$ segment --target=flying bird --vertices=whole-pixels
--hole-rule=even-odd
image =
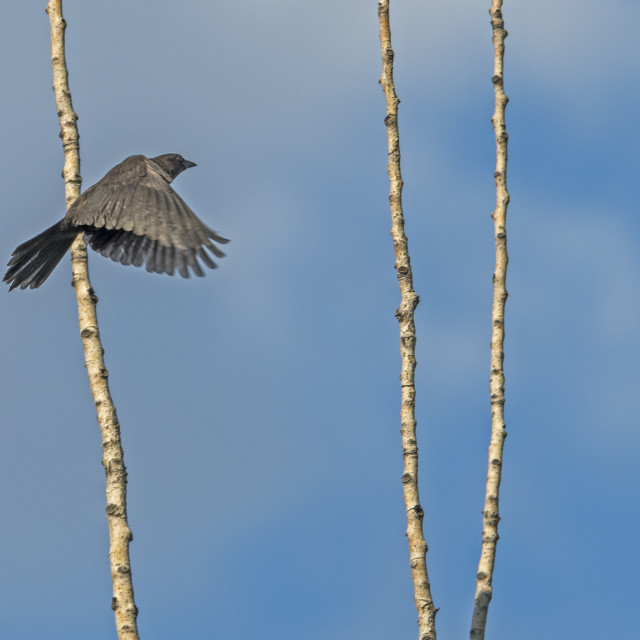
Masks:
[[[173,275],[176,269],[183,278],[190,278],[190,269],[196,276],[203,277],[204,273],[198,259],[211,269],[218,267],[207,251],[220,258],[225,255],[214,243],[224,244],[228,241],[202,223],[172,188],[171,183],[181,172],[197,165],[178,154],[165,154],[153,158],[137,155],[129,157],[109,171],[102,179],[82,193],[69,208],[64,218],[48,229],[17,247],[13,253],[3,280],[13,289],[37,288],[42,285],[69,249],[78,234],[83,233],[85,241],[97,252],[121,264],[139,266],[145,264],[147,271]]]

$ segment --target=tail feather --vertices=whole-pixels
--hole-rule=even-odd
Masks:
[[[2,281],[8,283],[11,290],[17,287],[22,289],[39,287],[48,277],[69,249],[79,231],[78,229],[69,228],[60,221],[48,229],[17,247],[13,253],[8,265],[8,269]]]

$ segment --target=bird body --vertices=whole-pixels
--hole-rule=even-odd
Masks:
[[[46,280],[68,250],[79,233],[83,233],[86,242],[97,252],[122,264],[138,266],[145,264],[147,271],[173,275],[176,269],[184,278],[190,277],[190,270],[201,278],[204,274],[198,258],[209,268],[217,267],[207,251],[220,258],[225,255],[214,243],[224,244],[228,241],[202,223],[170,185],[183,170],[197,165],[176,154],[166,154],[152,158],[141,155],[130,156],[107,173],[103,178],[80,195],[70,207],[63,219],[48,229],[16,248],[12,255],[3,281],[10,285],[10,289],[37,288]]]

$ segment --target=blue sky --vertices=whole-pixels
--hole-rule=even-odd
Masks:
[[[393,315],[399,300],[391,241],[376,1],[206,3],[202,0],[92,3],[64,0],[70,82],[81,135],[82,171],[85,189],[128,155],[179,152],[199,165],[176,179],[176,189],[204,221],[232,241],[218,271],[187,281],[120,266],[91,252],[90,263],[112,391],[120,418],[128,470],[133,572],[142,638],[383,639],[416,637],[400,479],[398,327]],[[494,640],[586,638],[636,638],[639,505],[640,222],[638,218],[639,6],[633,0],[609,2],[505,3],[509,150],[509,264],[506,350],[507,428],[498,554],[487,634]],[[489,425],[488,386],[494,191],[492,55],[488,4],[459,0],[439,4],[393,0],[391,17],[400,117],[406,223],[418,295],[417,410],[429,568],[441,639],[468,635],[479,547]],[[99,433],[84,368],[67,258],[40,290],[1,295],[3,428],[0,623],[4,636],[26,640],[106,640],[114,637]],[[62,153],[53,98],[45,2],[5,6],[1,71],[5,152],[0,156],[4,209],[0,222],[0,252],[7,259],[15,246],[63,217]]]

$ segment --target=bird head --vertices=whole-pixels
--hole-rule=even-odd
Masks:
[[[159,166],[170,176],[171,180],[175,179],[180,173],[189,168],[197,166],[194,162],[185,159],[179,154],[175,154],[165,154],[149,159]]]

